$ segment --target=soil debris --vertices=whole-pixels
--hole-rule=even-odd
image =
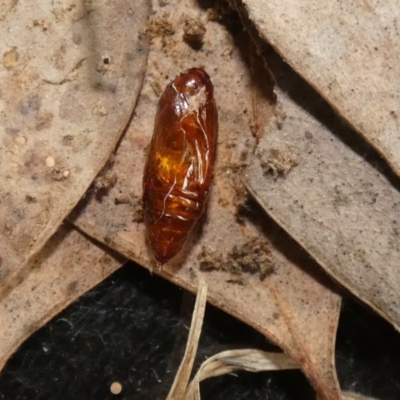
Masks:
[[[204,41],[204,37],[206,32],[206,28],[202,22],[198,19],[194,18],[186,18],[184,22],[183,32],[183,38],[185,42],[191,46],[194,50],[200,50],[203,45]]]
[[[243,274],[258,274],[260,281],[263,281],[266,277],[274,272],[274,268],[271,262],[270,253],[270,246],[268,242],[259,238],[253,237],[241,246],[234,246],[225,258],[213,251],[204,247],[203,248],[199,258],[200,270],[205,271],[221,270],[226,272],[230,275],[227,282],[244,284],[244,281]]]
[[[274,178],[286,176],[290,171],[292,169],[298,165],[298,161],[295,155],[291,151],[287,150],[273,149],[269,149],[265,155],[261,155],[261,164],[265,174],[272,173]]]
[[[149,19],[149,22],[146,30],[151,40],[152,39],[156,37],[162,37],[171,36],[175,34],[175,29],[173,25],[167,18],[168,17],[154,17]]]

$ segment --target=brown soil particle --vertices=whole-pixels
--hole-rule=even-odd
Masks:
[[[202,22],[198,19],[192,18],[186,18],[184,22],[183,32],[183,37],[184,41],[190,45],[193,49],[199,50],[202,46],[204,42],[204,37],[206,32],[206,28]]]
[[[243,273],[258,274],[261,281],[265,279],[269,275],[275,270],[271,264],[269,242],[258,238],[251,238],[241,246],[234,246],[226,257],[222,257],[215,252],[207,248],[203,248],[199,256],[200,270],[205,271],[221,270],[227,272],[230,276],[226,281],[233,283],[244,283]]]
[[[276,179],[278,176],[282,177],[286,176],[290,171],[293,168],[299,164],[294,154],[289,151],[284,151],[277,149],[270,149],[265,154],[261,156],[262,167],[265,173],[271,173]]]

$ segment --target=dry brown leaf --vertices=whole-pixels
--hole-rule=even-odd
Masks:
[[[0,300],[0,371],[13,353],[28,337],[76,299],[120,267],[123,262],[122,257],[100,247],[70,226],[63,225],[29,264],[30,270],[29,276]]]
[[[267,0],[230,0],[236,7],[246,14],[255,25],[260,35],[276,49],[290,65],[330,102],[332,106],[386,158],[396,173],[400,175],[400,143],[399,139],[400,123],[400,80],[400,34],[398,30],[398,22],[400,18],[400,9],[398,1],[362,1],[328,2],[309,0],[293,1]]]
[[[209,299],[212,303],[254,327],[279,345],[299,363],[317,391],[325,398],[336,399],[340,396],[334,365],[334,343],[341,298],[327,287],[329,283],[305,253],[258,209],[241,214],[246,193],[240,183],[240,171],[247,164],[256,143],[253,114],[254,85],[259,83],[251,76],[245,55],[251,48],[241,32],[233,37],[217,22],[206,19],[216,14],[198,9],[195,1],[170,1],[161,9],[154,3],[155,12],[149,28],[153,41],[149,57],[149,69],[133,120],[119,147],[112,168],[105,174],[116,173],[118,182],[101,199],[89,194],[73,214],[74,223],[87,233],[148,268],[152,268],[153,262],[145,241],[143,224],[139,222],[142,191],[142,177],[146,148],[151,138],[158,98],[166,83],[180,72],[190,67],[204,66],[213,79],[219,112],[220,131],[217,166],[206,220],[201,231],[180,256],[164,267],[160,274],[172,281],[194,292],[200,279],[204,279],[208,286]],[[183,41],[184,21],[190,17],[199,20],[205,27],[204,41],[200,52]],[[257,109],[273,110],[264,93],[263,102],[257,105]],[[240,32],[238,21],[231,17],[235,32]],[[258,78],[264,83],[269,78],[266,72]],[[235,41],[242,44],[236,48]]]
[[[265,210],[311,254],[331,275],[400,330],[400,278],[399,263],[400,255],[398,217],[400,212],[399,178],[391,175],[389,169],[384,173],[379,170],[379,161],[359,139],[356,134],[342,124],[314,93],[280,62],[274,63],[272,57],[269,61],[283,89],[276,92],[287,117],[281,130],[274,124],[270,125],[258,149],[259,158],[248,170],[248,187]],[[283,168],[277,176],[270,165],[284,165],[285,161],[291,168]],[[291,165],[290,160],[296,160],[296,165]]]
[[[348,392],[342,392],[342,399],[345,400],[376,400],[376,399],[371,397],[356,393]]]
[[[191,382],[186,393],[185,400],[201,400],[199,385],[201,381],[209,378],[231,373],[235,371],[242,370],[254,372],[295,369],[299,368],[297,364],[289,357],[283,353],[270,353],[254,349],[243,349],[239,350],[230,350],[219,353],[208,359],[200,366],[199,370]]]
[[[15,273],[27,259],[41,248],[80,199],[110,155],[130,118],[143,78],[147,52],[147,45],[140,36],[149,12],[149,1],[137,0],[133,9],[129,0],[97,0],[89,2],[81,0],[64,5],[59,2],[41,2],[39,6],[29,2],[12,2],[12,6],[0,9],[0,35],[2,39],[0,77],[0,249],[0,281]],[[8,282],[7,290],[16,284]]]
[[[174,400],[200,400],[200,382],[209,378],[231,373],[235,371],[242,370],[253,372],[276,370],[297,369],[300,367],[290,357],[283,353],[269,353],[255,349],[248,349],[230,350],[219,353],[207,359],[200,367],[192,381],[188,385],[197,350],[203,322],[207,297],[207,287],[204,281],[200,280],[188,338],[185,353],[167,399]]]
[[[204,281],[200,280],[194,310],[193,312],[191,325],[187,342],[184,356],[176,375],[172,386],[167,398],[167,400],[179,400],[184,399],[185,393],[186,393],[196,354],[201,333],[206,305],[207,297],[207,286]]]
[[[207,359],[200,367],[192,381],[188,385],[197,350],[203,322],[205,309],[207,298],[207,287],[204,281],[200,280],[188,338],[185,353],[167,399],[174,400],[180,400],[187,399],[200,400],[200,382],[209,378],[231,373],[235,371],[242,370],[253,372],[276,370],[297,369],[300,367],[290,357],[283,353],[269,353],[255,349],[248,349],[230,350],[219,353]]]

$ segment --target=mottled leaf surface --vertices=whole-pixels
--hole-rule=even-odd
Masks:
[[[223,25],[215,20],[215,11],[198,9],[195,2],[172,2],[160,8],[157,2],[153,5],[156,12],[152,15],[148,30],[152,38],[147,75],[132,122],[117,151],[113,161],[103,172],[100,178],[111,183],[102,194],[89,193],[70,217],[74,224],[91,236],[105,243],[131,259],[192,291],[196,291],[200,279],[205,279],[208,287],[208,299],[214,304],[259,330],[279,345],[297,361],[321,396],[332,399],[339,399],[339,390],[334,367],[334,345],[340,302],[340,298],[330,287],[330,283],[308,256],[256,206],[249,206],[245,201],[247,194],[241,183],[242,171],[251,159],[263,119],[256,119],[255,109],[271,116],[273,111],[271,87],[268,72],[251,74],[254,51],[238,20],[229,15],[229,25],[236,33],[233,37]],[[203,66],[214,83],[220,123],[217,162],[211,196],[203,228],[197,230],[181,255],[157,271],[145,240],[144,227],[140,220],[140,205],[142,194],[142,177],[147,147],[151,139],[158,98],[168,82],[186,68]],[[184,39],[185,21],[195,18],[204,28],[203,43],[199,51]]]
[[[130,1],[96,1],[40,2],[19,1],[9,2],[9,7],[0,7],[0,162],[0,282],[27,266],[26,261],[41,248],[80,199],[110,156],[130,117],[142,82],[148,46],[140,37],[150,8],[146,0],[135,1],[135,8]],[[16,283],[7,282],[8,289]]]
[[[63,225],[29,264],[30,272],[29,276],[0,300],[0,371],[14,352],[28,337],[80,296],[100,282],[121,266],[124,261],[122,257],[104,248],[98,246],[89,239],[68,225]]]
[[[397,174],[400,174],[400,142],[399,138],[400,126],[400,35],[399,31],[400,9],[398,1],[378,1],[374,0],[356,1],[334,1],[326,2],[311,0],[292,0],[288,1],[272,0],[243,0],[231,2],[243,13],[247,16],[256,27],[261,37],[270,43],[297,72],[307,80],[333,107],[345,119],[370,143],[374,146],[389,163]]]
[[[271,58],[270,63],[281,87],[277,92],[282,111],[287,116],[282,126],[272,123],[267,130],[257,149],[258,156],[247,170],[247,185],[261,206],[314,257],[324,269],[354,294],[372,307],[398,329],[400,328],[400,278],[399,265],[400,253],[398,223],[400,208],[399,180],[372,149],[359,139],[355,133],[340,121],[323,101],[281,62],[275,63]]]

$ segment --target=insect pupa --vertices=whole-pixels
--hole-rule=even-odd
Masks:
[[[163,265],[180,251],[190,232],[204,213],[209,194],[215,158],[218,127],[217,110],[213,93],[213,86],[209,76],[203,69],[193,68],[180,75],[167,86],[159,101],[155,122],[154,131],[145,168],[143,180],[143,195],[144,217],[147,239],[156,260]]]

